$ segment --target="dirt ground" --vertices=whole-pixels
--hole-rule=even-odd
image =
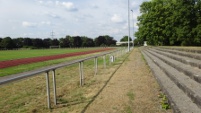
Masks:
[[[161,99],[159,99],[157,95],[160,93],[160,88],[145,61],[139,50],[140,49],[134,49],[125,61],[121,66],[116,72],[108,83],[107,85],[97,97],[88,107],[85,112],[88,113],[154,113],[169,112],[173,112],[170,110],[166,111],[161,109],[160,104]]]

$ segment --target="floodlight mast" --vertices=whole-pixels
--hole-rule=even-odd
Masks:
[[[133,10],[131,10],[132,14],[133,26],[133,48],[134,46],[134,32],[135,34],[134,29],[134,23],[133,12],[134,14]]]
[[[130,50],[130,41],[129,43],[130,39],[130,4],[129,0],[128,1],[128,53]]]

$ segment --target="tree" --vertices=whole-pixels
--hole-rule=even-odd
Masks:
[[[105,38],[104,36],[100,36],[96,38],[95,37],[94,43],[95,41],[95,46],[99,46],[97,47],[101,46],[105,46],[105,41],[106,43]]]
[[[124,36],[121,40],[120,38],[120,42],[124,42],[128,41],[128,36]],[[129,41],[132,41],[131,37],[130,36]]]
[[[51,40],[51,46],[59,46],[59,42],[58,39],[55,39]]]
[[[48,48],[52,45],[51,44],[52,40],[49,38],[45,39],[43,39],[43,47]]]
[[[107,46],[111,46],[114,45],[112,46],[116,45],[116,43],[117,41],[113,39],[114,38],[107,35],[103,36],[105,37],[105,42],[104,42]]]
[[[69,47],[73,47],[73,38],[71,36],[67,35],[66,38],[68,41],[69,39]]]
[[[59,41],[60,48],[61,47],[70,47],[70,42],[68,38],[67,37],[65,38],[61,38]]]
[[[116,45],[116,40],[112,39],[114,38],[107,35],[103,36],[100,36],[96,38],[95,37],[94,43],[95,41],[95,46],[107,46]]]
[[[33,45],[32,42],[33,41],[29,38],[24,38],[23,45],[25,47],[29,47]]]
[[[124,37],[120,39],[120,42],[128,42],[128,36],[124,36]],[[131,46],[132,38],[131,40],[131,36],[129,39],[130,43],[129,45]],[[128,44],[125,43],[120,45],[125,46],[127,46],[129,44],[127,43]]]
[[[39,38],[35,38],[37,39],[32,39],[32,41],[33,47],[38,48],[42,48],[43,46],[43,40]]]
[[[201,9],[201,0],[150,0],[152,1],[147,1],[142,3],[140,7],[140,10],[141,14],[138,18],[138,24],[139,28],[138,32],[134,33],[140,43],[144,41],[148,41],[148,44],[155,45],[182,45],[186,46],[193,45],[199,45],[201,41],[200,38],[201,38],[200,34],[201,14],[200,7]]]
[[[83,36],[82,38],[81,36],[82,42],[82,47],[94,47],[95,45],[93,39]]]
[[[80,36],[73,36],[71,39],[72,46],[75,47],[81,47],[82,43],[82,40]]]
[[[1,45],[1,41],[4,39],[0,38],[0,43]],[[3,48],[1,46],[0,44],[0,48]]]
[[[21,37],[19,38],[13,39],[14,44],[15,42],[16,48],[22,48],[23,46],[24,39]]]
[[[196,24],[192,31],[193,31],[194,36],[194,40],[193,41],[194,45],[199,46],[201,46],[201,29],[200,31],[201,27],[201,0],[197,0],[197,2],[195,2],[195,8],[194,6],[195,10],[194,8],[195,12],[195,21],[193,21],[197,23]]]
[[[15,46],[12,39],[10,37],[6,37],[4,38],[3,38],[0,44],[2,48],[7,49],[13,49]]]

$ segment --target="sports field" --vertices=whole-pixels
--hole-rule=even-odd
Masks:
[[[24,58],[37,57],[42,56],[46,56],[55,55],[69,53],[80,52],[99,49],[101,48],[81,48],[77,49],[28,49],[14,50],[10,50],[4,51],[6,50],[0,51],[0,61],[10,60]]]
[[[83,48],[81,49],[53,49],[35,50],[18,50],[4,51],[0,51],[0,67],[3,67],[1,68],[0,69],[0,77],[18,73],[35,69],[42,67],[60,63],[72,60],[83,57],[87,57],[82,55],[95,53],[103,51],[110,50],[109,48]],[[9,66],[10,64],[10,68]]]

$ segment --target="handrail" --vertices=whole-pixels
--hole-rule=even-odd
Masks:
[[[50,95],[49,72],[52,71],[53,73],[53,80],[54,98],[54,102],[55,106],[57,104],[56,87],[55,71],[56,69],[61,68],[67,66],[73,65],[74,64],[79,63],[80,83],[81,87],[84,83],[83,66],[83,62],[87,60],[94,59],[95,63],[95,75],[97,74],[98,68],[98,64],[97,60],[99,56],[100,57],[103,56],[104,62],[104,67],[106,67],[106,58],[105,60],[106,55],[111,54],[113,54],[112,58],[114,58],[115,54],[116,51],[116,53],[119,52],[124,53],[128,52],[127,49],[117,49],[117,50],[106,52],[96,55],[91,56],[84,58],[62,63],[51,66],[49,66],[38,69],[17,74],[15,74],[3,77],[0,78],[0,86],[3,85],[23,79],[34,76],[35,75],[42,73],[45,73],[46,78],[46,82],[47,100],[47,104],[49,109],[51,108],[50,99]]]

